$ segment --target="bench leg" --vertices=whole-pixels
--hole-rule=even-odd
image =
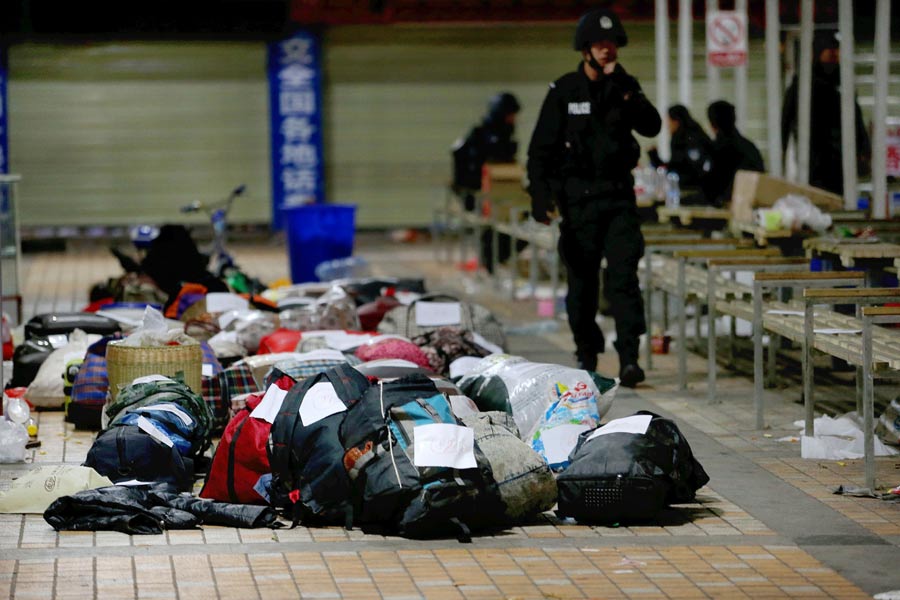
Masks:
[[[686,259],[678,258],[678,295],[679,309],[678,320],[678,333],[679,337],[678,344],[679,351],[678,356],[678,387],[679,391],[683,391],[687,389],[687,350],[686,327],[686,288],[685,275]]]
[[[559,264],[560,260],[557,250],[557,244],[558,230],[554,230],[551,240],[552,240],[550,254],[551,252],[551,268],[552,306],[552,315],[553,319],[557,319],[558,311],[557,307],[558,303],[559,273]]]
[[[644,300],[646,317],[647,343],[645,348],[646,366],[648,371],[653,368],[652,357],[652,337],[653,333],[652,322],[652,301],[653,297],[652,290],[652,252],[647,251],[644,257],[645,264],[644,277]]]
[[[769,347],[767,357],[767,364],[766,387],[773,388],[777,385],[777,351],[781,342],[781,337],[773,333],[770,337]]]
[[[492,244],[491,249],[492,276],[494,284],[494,289],[499,291],[501,287],[499,273],[500,273],[499,262],[499,235],[495,222],[491,227],[491,240]]]
[[[807,303],[804,310],[804,337],[801,357],[802,363],[803,391],[805,415],[805,436],[814,436],[814,408],[815,404],[813,384],[814,372],[813,359],[814,337],[814,313],[812,303]]]
[[[695,318],[694,345],[698,354],[701,347],[702,331],[702,312],[703,304],[701,298],[698,297],[695,302]]]
[[[865,375],[861,366],[856,366],[856,407],[857,415],[861,415],[863,413],[864,391],[863,379]]]
[[[874,383],[872,369],[872,325],[871,318],[863,318],[863,380],[864,390],[863,413],[864,447],[865,477],[865,485],[874,492],[876,484],[875,469],[874,444]]]
[[[707,294],[708,316],[708,397],[709,403],[717,403],[716,390],[716,371],[717,367],[716,356],[716,345],[717,341],[716,328],[715,285],[715,271],[710,267],[707,272]]]
[[[761,430],[764,426],[763,370],[763,360],[762,337],[763,329],[762,306],[762,287],[755,281],[753,295],[753,321],[754,367],[754,405],[756,416],[756,428]]]
[[[518,238],[513,238],[511,245],[511,255],[510,260],[511,262],[509,271],[510,275],[510,297],[512,300],[516,299],[517,278],[518,272],[519,253],[518,248]]]
[[[662,294],[663,301],[662,310],[662,326],[664,334],[668,331],[670,325],[669,304],[670,296],[667,292],[663,291]]]

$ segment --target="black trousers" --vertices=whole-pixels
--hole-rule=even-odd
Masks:
[[[603,352],[605,339],[596,321],[599,299],[599,274],[602,257],[607,259],[607,276],[604,282],[604,291],[616,324],[617,338],[615,345],[622,365],[638,362],[639,336],[646,332],[646,322],[637,271],[638,263],[644,252],[644,242],[640,227],[640,220],[635,208],[603,209],[595,203],[586,203],[579,206],[569,206],[560,228],[559,252],[567,271],[568,287],[566,306],[577,354],[585,356]]]

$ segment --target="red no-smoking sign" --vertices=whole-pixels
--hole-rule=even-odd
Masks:
[[[733,67],[745,65],[747,61],[748,48],[747,41],[747,19],[745,13],[734,11],[709,11],[706,18],[707,51],[708,60],[711,65],[719,67]]]

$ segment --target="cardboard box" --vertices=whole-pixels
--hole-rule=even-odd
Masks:
[[[795,194],[809,198],[811,202],[825,212],[843,210],[843,198],[836,194],[817,188],[805,185],[800,185],[762,173],[747,171],[738,171],[735,177],[731,202],[731,217],[733,223],[753,223],[753,209],[771,207],[779,199],[789,194]]]

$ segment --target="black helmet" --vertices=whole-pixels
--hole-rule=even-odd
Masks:
[[[488,115],[492,118],[501,119],[510,114],[514,114],[519,112],[521,107],[517,99],[512,93],[506,92],[502,92],[491,97],[488,103]]]
[[[574,40],[574,49],[581,52],[585,47],[597,42],[608,40],[613,42],[620,48],[627,45],[627,36],[619,18],[614,12],[608,9],[601,8],[590,11],[581,17],[577,25]]]

